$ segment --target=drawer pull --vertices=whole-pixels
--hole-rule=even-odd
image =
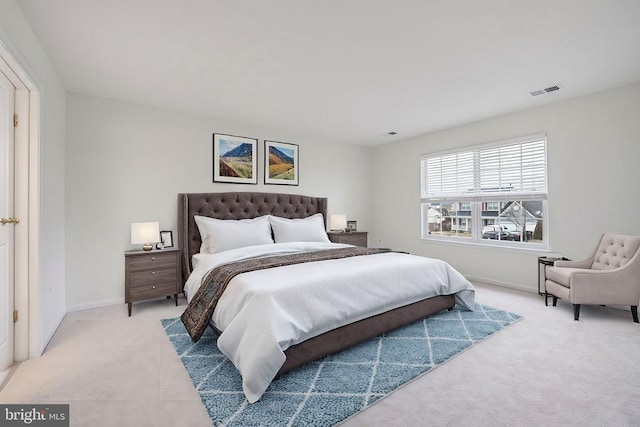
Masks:
[[[157,259],[155,257],[155,256],[150,259],[154,260]]]
[[[152,289],[156,289],[156,286],[152,286]]]
[[[152,271],[152,275],[155,275],[155,271]]]

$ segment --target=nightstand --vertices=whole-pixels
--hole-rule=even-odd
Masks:
[[[555,261],[562,260],[570,260],[565,257],[545,257],[538,257],[538,295],[545,295],[545,307],[547,304],[547,295],[545,286],[546,278],[546,270],[547,266],[554,266]],[[541,285],[544,290],[546,291],[542,292],[541,289]],[[542,278],[541,276],[541,269],[542,270]],[[541,278],[543,279],[541,283]]]
[[[178,295],[181,291],[182,279],[180,260],[180,249],[169,248],[160,250],[144,251],[138,250],[125,252],[125,301],[128,305],[128,315],[131,316],[132,304],[138,301],[162,297],[169,297],[173,295],[176,306],[178,305]]]
[[[331,232],[331,231],[327,233],[329,238],[331,242],[336,243],[350,244],[356,246],[367,247],[367,240],[368,232]]]

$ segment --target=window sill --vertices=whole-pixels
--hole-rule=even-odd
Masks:
[[[540,254],[540,257],[551,252],[547,245],[529,244],[521,244],[510,242],[495,243],[491,241],[457,240],[449,238],[443,238],[432,236],[428,237],[422,237],[420,241],[425,242],[434,243],[447,245],[464,246],[478,248],[487,248],[510,251],[514,251],[534,253]]]

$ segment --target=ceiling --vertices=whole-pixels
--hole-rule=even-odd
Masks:
[[[407,139],[425,133],[640,81],[640,0],[396,0],[277,0],[263,1],[185,0],[16,0],[68,91],[154,106],[165,107],[304,136],[316,140],[329,140],[369,146]],[[561,90],[534,97],[529,92],[559,84]]]

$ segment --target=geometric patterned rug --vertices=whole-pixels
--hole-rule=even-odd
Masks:
[[[406,383],[422,375],[456,355],[520,319],[519,315],[477,304],[473,313],[457,306],[452,311],[445,311],[369,340],[351,348],[296,369],[273,381],[259,401],[250,405],[243,394],[241,378],[234,366],[219,350],[216,345],[217,335],[210,327],[197,344],[192,343],[180,319],[163,319],[162,324],[179,357],[188,373],[214,425],[221,426],[332,426],[357,413]]]

